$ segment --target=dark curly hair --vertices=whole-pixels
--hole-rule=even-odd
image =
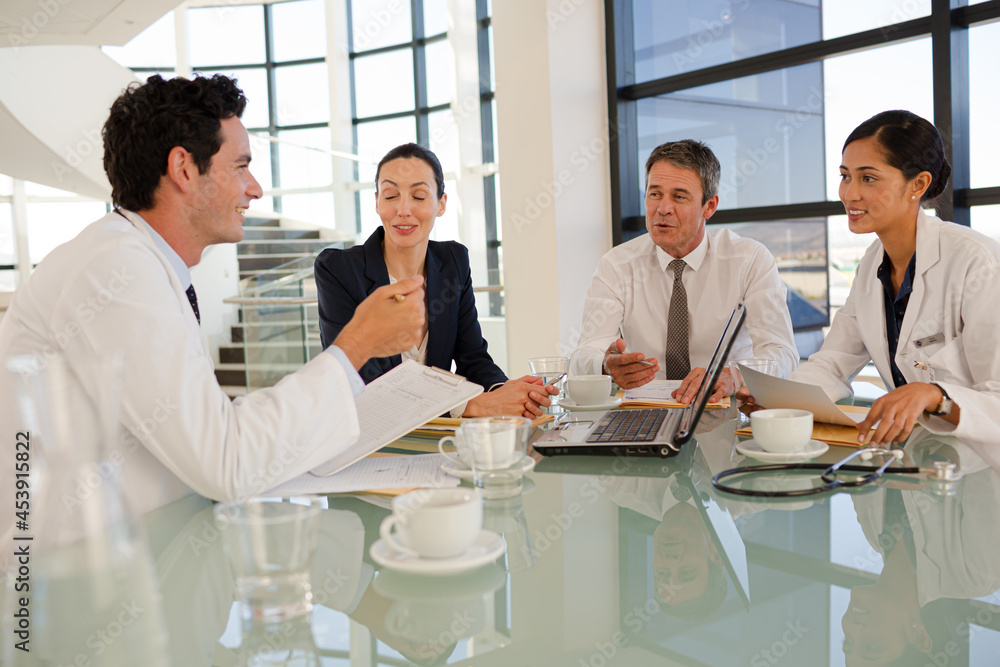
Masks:
[[[921,203],[933,201],[944,192],[952,172],[950,165],[945,157],[942,137],[935,126],[923,118],[907,110],[892,110],[879,113],[865,121],[852,132],[844,143],[844,150],[852,141],[873,137],[880,148],[886,163],[902,172],[908,182],[926,170],[932,177],[931,183],[921,198]]]
[[[376,172],[376,195],[378,191],[379,176],[382,166],[392,160],[400,158],[414,158],[422,160],[431,168],[435,178],[437,199],[440,199],[444,194],[445,188],[443,170],[440,162],[436,155],[428,149],[415,143],[406,143],[392,149],[379,161]]]
[[[243,113],[247,100],[235,79],[224,76],[164,79],[154,74],[145,84],[131,83],[111,106],[109,118],[103,126],[104,154],[104,167],[112,187],[112,200],[115,206],[138,211],[152,208],[160,177],[166,173],[168,153],[178,145],[190,152],[201,174],[207,173],[212,157],[221,147],[220,121]]]

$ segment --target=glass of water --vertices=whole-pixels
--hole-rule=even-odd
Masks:
[[[559,403],[565,395],[566,378],[569,368],[570,359],[567,357],[554,356],[550,357],[536,357],[528,360],[530,376],[541,378],[546,385],[553,384],[557,388],[559,393],[555,396],[549,396],[553,406],[544,409],[546,414],[556,414],[560,413]]]
[[[279,622],[309,613],[312,608],[311,571],[313,557],[316,547],[319,514],[322,510],[322,500],[312,496],[302,504],[255,499],[219,504],[214,508],[220,524],[224,526],[224,543],[235,578],[237,592],[242,604],[243,619],[261,622]]]

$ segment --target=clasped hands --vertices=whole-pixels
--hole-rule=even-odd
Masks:
[[[639,362],[647,359],[641,352],[625,353],[626,345],[625,341],[619,337],[607,350],[604,356],[603,368],[621,388],[628,389],[640,387],[653,380],[660,367],[657,359],[648,359],[654,364],[650,366]],[[677,402],[686,404],[693,401],[706,371],[704,368],[693,368],[672,395]],[[726,396],[733,394],[738,387],[735,379],[728,368],[723,370],[710,398],[710,402],[717,402]]]

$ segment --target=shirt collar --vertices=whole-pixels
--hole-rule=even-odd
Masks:
[[[906,269],[903,280],[897,293],[894,300],[898,301],[911,293],[915,273],[916,261],[916,252],[909,262]],[[892,295],[891,268],[891,262],[887,253],[884,252],[882,262],[877,270],[877,276],[882,283],[887,294]]]
[[[185,290],[192,284],[190,270],[174,249],[163,239],[161,235],[139,215],[133,211],[122,209],[116,210],[134,225],[139,226],[147,232],[157,248],[165,257],[177,276],[182,286]]]
[[[682,258],[688,266],[697,271],[707,255],[709,244],[709,235],[706,229],[701,241],[695,249]],[[654,244],[657,260],[663,271],[667,270],[671,262],[676,259]]]

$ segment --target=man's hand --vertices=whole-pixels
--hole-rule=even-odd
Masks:
[[[672,394],[677,402],[685,404],[691,403],[695,398],[703,377],[707,371],[703,368],[695,368],[690,371],[681,384]],[[726,396],[732,395],[736,390],[736,381],[729,368],[723,370],[708,402],[717,402]]]
[[[356,369],[360,369],[370,358],[392,356],[413,348],[419,341],[425,318],[425,296],[422,276],[416,276],[396,283],[378,288],[357,307],[353,316],[333,343],[341,348]]]
[[[630,389],[642,386],[654,379],[656,372],[660,370],[657,360],[651,359],[653,365],[649,366],[637,362],[647,359],[643,353],[631,353],[623,354],[626,347],[625,341],[619,338],[609,347],[605,354],[603,366],[606,371],[621,388]]]
[[[525,376],[514,380],[510,380],[492,392],[486,392],[470,400],[463,415],[468,417],[510,415],[522,416],[532,419],[540,417],[544,414],[541,408],[551,406],[548,396],[558,394],[558,389],[551,385],[542,385],[542,379],[530,376]]]
[[[860,433],[858,441],[863,444],[874,424],[878,423],[871,438],[870,445],[885,446],[892,442],[903,442],[910,434],[918,419],[925,410],[930,411],[937,409],[943,398],[941,390],[931,384],[919,382],[911,382],[888,393],[874,402],[865,420],[858,424]],[[957,406],[949,417],[957,417]]]

